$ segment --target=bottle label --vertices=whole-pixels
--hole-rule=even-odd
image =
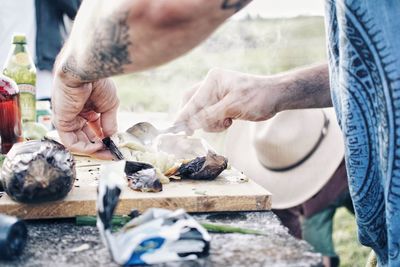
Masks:
[[[51,116],[46,114],[47,115],[38,115],[37,119],[38,123],[42,124],[43,125],[47,128],[48,131],[51,131],[53,128]]]
[[[35,90],[35,86],[34,86],[30,84],[18,84],[18,87],[20,91],[20,101],[21,117],[23,122],[29,121],[34,122],[36,121],[36,101]]]
[[[28,84],[18,84],[18,86],[20,93],[29,93],[33,94],[34,97],[36,93],[36,89],[34,85]]]

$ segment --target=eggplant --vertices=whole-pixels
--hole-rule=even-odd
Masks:
[[[206,156],[198,157],[186,163],[182,163],[182,164],[174,175],[182,178],[183,179],[206,180],[214,180],[221,172],[227,168],[227,160],[226,158],[209,150]]]
[[[5,191],[13,200],[25,203],[38,203],[59,200],[65,197],[72,189],[76,176],[75,164],[72,154],[61,144],[53,140],[48,139],[40,140],[34,140],[15,144],[6,156],[2,170],[2,183]]]
[[[136,191],[147,192],[158,192],[162,191],[162,185],[160,181],[160,175],[155,168],[151,165],[147,163],[131,161],[126,161],[125,169],[125,173],[128,180],[128,184],[130,188]],[[102,140],[106,148],[110,150],[114,157],[119,160],[123,160],[124,156],[114,142],[110,137],[107,137]]]
[[[129,187],[134,190],[144,192],[159,192],[163,189],[158,172],[152,165],[146,163],[130,161],[126,161],[125,169],[125,173],[128,180]]]

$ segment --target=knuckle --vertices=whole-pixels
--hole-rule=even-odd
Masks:
[[[220,68],[218,67],[215,67],[211,68],[208,72],[207,77],[213,78],[217,78],[221,76],[223,72],[224,71]]]

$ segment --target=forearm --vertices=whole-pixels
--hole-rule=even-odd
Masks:
[[[279,86],[277,86],[277,101],[276,110],[277,112],[285,110],[308,108],[323,108],[332,106],[329,81],[329,73],[327,64],[321,64],[304,68],[280,74],[276,76]]]
[[[70,75],[85,81],[91,81],[119,74],[141,70],[167,62],[188,51],[207,37],[225,20],[251,0],[233,0],[229,1],[217,0],[144,0],[128,1],[124,0],[116,1],[96,0],[85,0],[77,16],[69,39],[58,61],[59,70],[61,75]]]

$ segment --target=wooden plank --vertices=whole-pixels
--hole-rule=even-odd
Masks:
[[[157,193],[146,193],[133,191],[127,187],[123,190],[117,210],[115,214],[127,214],[133,209],[137,209],[142,212],[149,208],[156,207],[174,209],[179,208],[183,208],[190,212],[235,211],[258,210],[267,210],[271,208],[271,194],[266,190],[251,180],[247,182],[243,182],[243,177],[238,171],[231,171],[229,172],[223,172],[215,181],[196,181],[182,180],[172,181],[168,184],[164,184],[164,191]],[[0,196],[0,213],[12,215],[25,219],[52,218],[63,218],[74,217],[77,215],[96,215],[97,182],[99,175],[98,166],[95,166],[93,161],[78,161],[77,168],[77,179],[73,189],[66,198],[60,201],[38,204],[23,204],[12,201],[7,195]]]

